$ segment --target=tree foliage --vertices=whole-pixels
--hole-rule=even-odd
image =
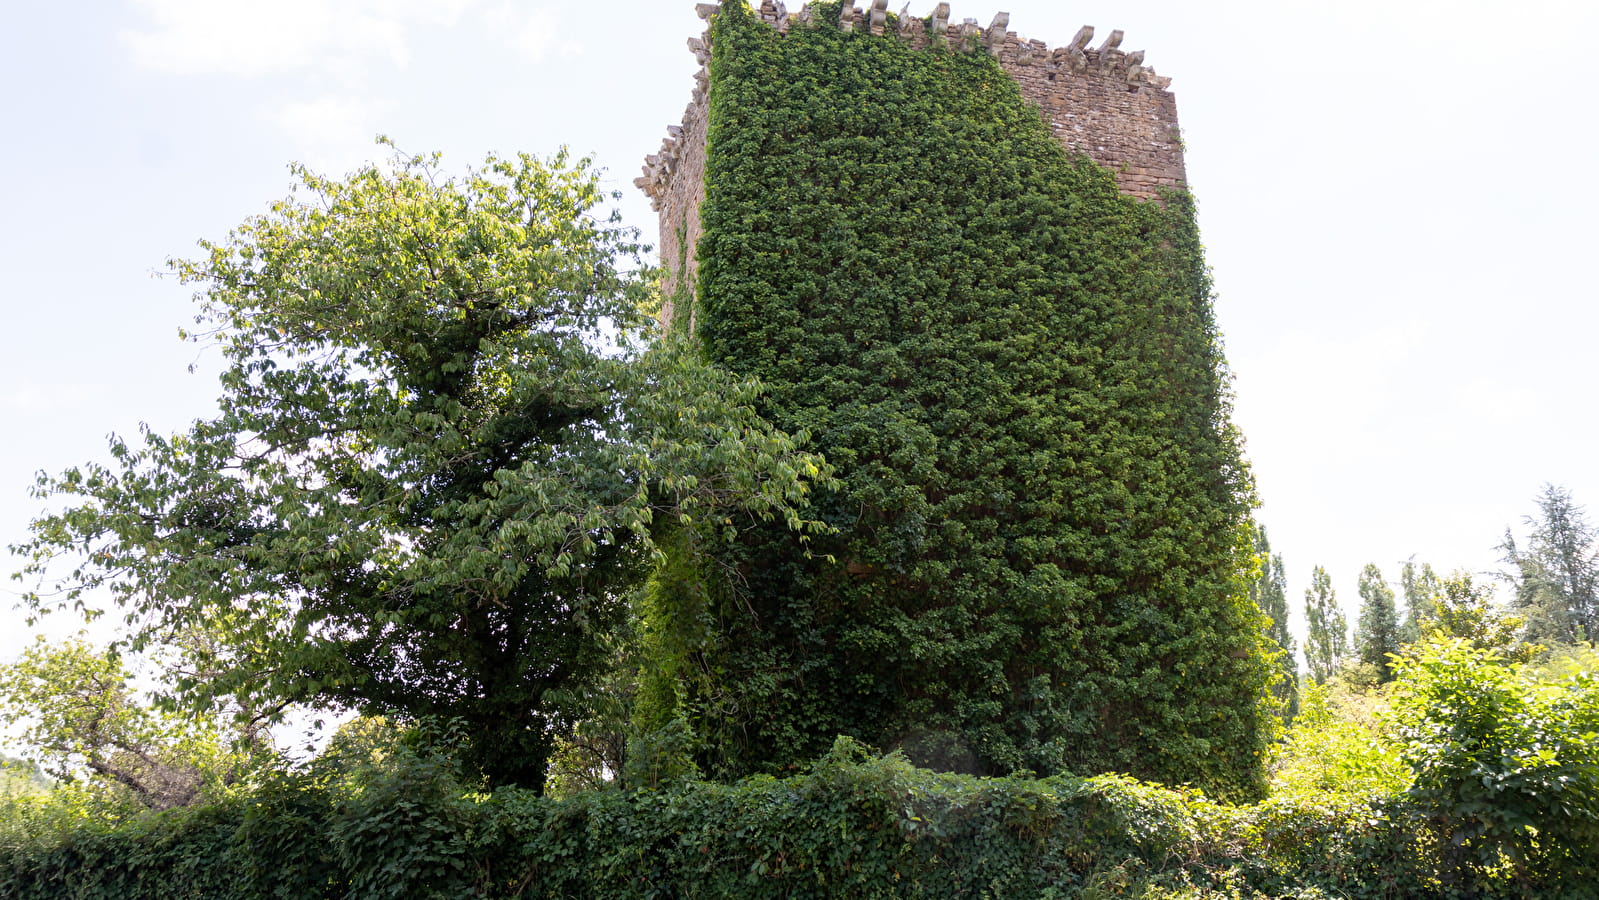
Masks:
[[[1325,684],[1307,683],[1303,689],[1299,715],[1283,734],[1282,740],[1273,744],[1269,762],[1272,798],[1278,802],[1316,798],[1367,801],[1390,796],[1408,786],[1412,776],[1400,756],[1398,743],[1387,733],[1387,705],[1380,691],[1357,689],[1337,678]]]
[[[1428,848],[1444,884],[1468,894],[1506,876],[1523,896],[1576,896],[1553,892],[1579,885],[1593,886],[1599,878],[1599,681],[1588,673],[1552,683],[1535,680],[1495,651],[1464,639],[1438,636],[1397,663],[1400,689],[1395,704],[1403,755],[1416,777],[1405,798],[1422,812],[1425,830],[1433,840]]]
[[[1515,663],[1526,663],[1546,648],[1527,640],[1526,618],[1508,613],[1495,603],[1493,586],[1478,584],[1470,573],[1457,571],[1440,581],[1442,593],[1435,608],[1435,617],[1427,623],[1423,636],[1429,638],[1463,640],[1479,650],[1492,651]]]
[[[332,180],[299,167],[297,192],[173,269],[200,289],[199,339],[215,343],[227,361],[218,413],[181,434],[112,441],[113,464],[85,466],[39,482],[38,494],[77,504],[36,521],[29,572],[48,575],[54,556],[76,559],[59,596],[32,595],[35,606],[87,601],[98,588],[116,597],[140,646],[202,627],[230,635],[209,678],[187,678],[179,693],[199,705],[238,695],[333,704],[380,715],[461,720],[471,735],[466,764],[491,782],[541,787],[552,742],[586,712],[589,694],[610,664],[612,634],[627,612],[626,593],[652,565],[651,528],[702,519],[730,532],[755,520],[804,527],[796,511],[822,463],[752,413],[757,384],[732,381],[683,351],[629,352],[649,284],[637,267],[634,234],[592,212],[605,198],[586,163],[495,158],[458,180],[439,173],[436,159],[403,157]]]
[[[0,800],[25,795],[39,794],[49,789],[53,783],[36,762],[0,754]]]
[[[1412,558],[1405,562],[1401,571],[1400,581],[1405,607],[1404,622],[1400,629],[1400,643],[1405,644],[1414,642],[1420,638],[1425,624],[1436,617],[1437,605],[1443,595],[1442,583],[1430,564],[1424,563],[1418,566]]]
[[[839,732],[904,751],[917,762],[971,772],[1120,770],[1238,795],[1259,792],[1264,735],[1261,699],[1270,672],[1259,611],[1248,600],[1250,481],[1229,421],[1225,377],[1190,197],[1176,192],[1162,205],[1123,197],[1110,173],[1064,150],[991,56],[947,47],[916,51],[899,39],[834,28],[839,3],[812,5],[812,21],[779,34],[731,2],[713,20],[708,161],[697,296],[673,302],[681,328],[692,322],[710,360],[772,387],[761,408],[783,428],[810,432],[842,478],[814,507],[839,532],[808,558],[779,530],[752,532],[721,558],[727,570],[688,569],[657,587],[661,621],[682,623],[664,696],[701,731],[705,771],[725,775],[782,769],[822,752]]]
[[[1510,579],[1515,589],[1514,605],[1527,620],[1534,639],[1555,643],[1572,643],[1592,639],[1599,634],[1599,530],[1587,520],[1585,508],[1575,503],[1569,489],[1546,483],[1537,499],[1538,513],[1524,520],[1530,531],[1527,549],[1522,552],[1508,529],[1501,548],[1513,569]]]
[[[1400,625],[1394,591],[1390,588],[1375,564],[1368,564],[1362,571],[1358,584],[1358,589],[1362,602],[1355,635],[1355,650],[1358,660],[1376,670],[1380,684],[1392,681],[1391,656],[1400,651]]]
[[[1346,619],[1337,601],[1330,577],[1323,567],[1318,566],[1313,569],[1312,583],[1305,593],[1305,605],[1308,630],[1306,645],[1306,658],[1310,676],[1316,684],[1323,684],[1341,667],[1348,655],[1348,631]]]
[[[263,733],[246,721],[240,730],[231,720],[201,719],[160,710],[137,694],[121,658],[76,640],[61,644],[37,644],[27,649],[17,661],[0,666],[0,723],[18,731],[16,741],[35,765],[57,782],[78,782],[140,807],[159,810],[196,803],[208,795],[213,797],[269,762],[273,755]]]
[[[1272,690],[1281,705],[1285,721],[1293,719],[1299,707],[1298,670],[1296,643],[1289,627],[1289,604],[1287,596],[1286,576],[1282,555],[1272,552],[1265,527],[1257,525],[1254,530],[1254,549],[1261,569],[1259,577],[1249,584],[1250,596],[1268,620],[1267,634],[1280,655],[1281,676],[1272,683]]]

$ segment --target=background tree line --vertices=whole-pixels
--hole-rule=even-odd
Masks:
[[[1508,527],[1499,548],[1506,568],[1492,577],[1510,594],[1504,602],[1496,601],[1493,584],[1462,570],[1441,577],[1429,563],[1408,560],[1401,565],[1396,591],[1375,562],[1365,566],[1358,579],[1359,608],[1352,630],[1325,568],[1316,565],[1302,599],[1306,638],[1303,649],[1307,678],[1320,686],[1339,673],[1362,683],[1385,684],[1395,679],[1394,661],[1406,647],[1431,633],[1467,639],[1522,659],[1547,650],[1587,645],[1599,624],[1599,531],[1566,488],[1549,484],[1535,498],[1536,512],[1524,518],[1527,535],[1523,546]],[[1256,526],[1254,546],[1261,570],[1250,592],[1271,623],[1267,634],[1282,653],[1283,676],[1272,689],[1291,717],[1297,703],[1299,675],[1295,640],[1287,625],[1290,612],[1282,557],[1271,550],[1265,527]]]

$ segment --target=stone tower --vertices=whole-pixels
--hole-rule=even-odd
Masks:
[[[1244,589],[1252,483],[1228,415],[1226,374],[1169,85],[1113,32],[1096,45],[1089,27],[1058,49],[1008,32],[1009,15],[952,23],[945,2],[924,18],[889,14],[886,0],[817,0],[793,15],[777,0],[728,0],[698,7],[710,30],[688,44],[702,64],[690,108],[637,182],[657,208],[669,306],[661,317],[713,365],[765,384],[758,411],[826,457],[839,475],[811,504],[825,531],[801,539],[782,523],[753,521],[680,532],[644,603],[652,639],[637,725],[651,733],[692,733],[694,763],[714,778],[791,771],[847,735],[932,768],[986,774],[1118,771],[1243,799],[1260,795],[1266,718],[1260,701],[1269,672],[1258,612]]]

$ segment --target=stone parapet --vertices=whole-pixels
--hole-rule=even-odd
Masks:
[[[949,3],[941,1],[927,18],[910,17],[908,5],[891,24],[887,10],[888,0],[869,0],[863,8],[854,0],[846,0],[837,25],[842,30],[902,40],[921,50],[942,42],[961,52],[987,52],[994,55],[1068,150],[1082,153],[1114,174],[1121,191],[1141,199],[1157,199],[1163,189],[1185,187],[1186,177],[1175,100],[1169,89],[1170,81],[1145,64],[1144,51],[1122,51],[1123,31],[1114,30],[1094,47],[1095,28],[1084,25],[1067,45],[1052,48],[1043,41],[1023,39],[1009,29],[1009,13],[999,12],[985,28],[972,17],[953,22]],[[649,156],[636,185],[648,195],[660,217],[660,253],[667,275],[663,290],[669,299],[685,277],[691,286],[697,270],[693,250],[699,235],[699,206],[703,197],[709,80],[710,34],[688,39],[688,48],[700,62],[691,99],[680,124],[671,126],[659,152]],[[761,20],[783,34],[795,27],[821,27],[808,4],[792,14],[781,0],[762,0],[757,11]],[[698,3],[695,12],[707,20],[721,8],[717,3]],[[663,311],[663,321],[670,321],[671,308]]]

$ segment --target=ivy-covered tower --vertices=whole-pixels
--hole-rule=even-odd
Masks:
[[[1228,418],[1225,374],[1167,80],[1119,49],[1120,31],[1093,48],[1091,27],[1057,50],[1006,31],[1008,17],[951,24],[946,3],[924,18],[888,14],[885,3],[817,2],[792,15],[781,3],[700,5],[710,29],[689,45],[704,64],[686,115],[638,180],[659,209],[669,329],[696,342],[711,360],[769,385],[764,413],[790,431],[806,430],[840,475],[814,510],[837,530],[804,546],[780,524],[680,535],[684,552],[664,565],[647,603],[648,672],[639,715],[645,728],[687,723],[702,766],[721,776],[788,769],[848,734],[930,766],[976,772],[1124,772],[1243,798],[1260,792],[1264,720],[1260,702],[1269,673],[1258,612],[1248,598],[1250,481]]]

